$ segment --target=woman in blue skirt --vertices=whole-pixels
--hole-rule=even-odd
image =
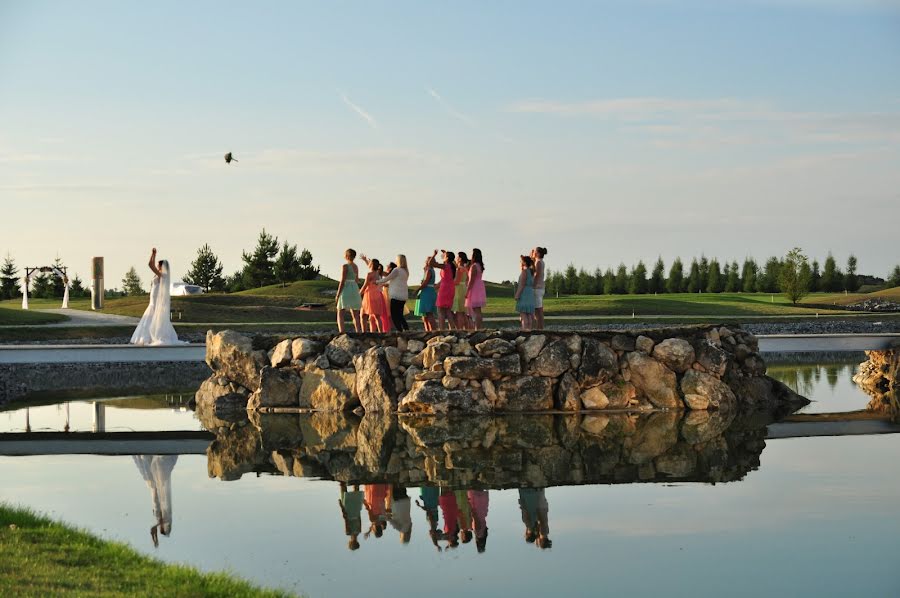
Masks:
[[[424,327],[426,331],[433,331],[435,328],[434,314],[436,310],[436,304],[437,294],[435,288],[434,258],[436,253],[426,259],[423,270],[423,278],[417,293],[414,314],[422,318]]]
[[[534,277],[534,263],[531,257],[522,255],[520,259],[521,272],[519,278],[515,296],[516,302],[516,310],[520,314],[521,330],[528,331],[532,330],[535,308]]]

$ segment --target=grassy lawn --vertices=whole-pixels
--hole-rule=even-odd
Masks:
[[[37,325],[64,321],[68,319],[66,316],[58,314],[52,314],[26,310],[21,310],[21,302],[0,302],[0,325]],[[7,304],[11,303],[16,304],[15,307]]]
[[[23,510],[0,505],[0,588],[2,595],[31,596],[262,596],[289,596],[283,592],[263,590],[225,573],[202,573],[193,568],[181,565],[171,565],[142,555],[124,544],[106,541]]]

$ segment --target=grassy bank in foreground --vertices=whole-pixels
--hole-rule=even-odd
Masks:
[[[20,307],[16,308],[1,308],[6,306],[0,306],[0,325],[39,325],[64,321],[68,319],[66,316],[59,314],[46,313],[22,310]]]
[[[0,594],[7,596],[233,596],[273,597],[290,596],[283,592],[262,590],[224,573],[206,574],[186,566],[168,564],[142,555],[123,544],[106,541],[23,510],[0,504]]]

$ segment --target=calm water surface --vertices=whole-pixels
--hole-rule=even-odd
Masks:
[[[478,554],[475,541],[438,552],[429,536],[425,513],[412,503],[412,540],[406,545],[390,524],[381,538],[359,536],[360,550],[348,551],[338,482],[252,473],[230,482],[209,478],[206,455],[135,459],[131,456],[58,456],[0,457],[0,500],[33,508],[168,561],[188,562],[204,569],[227,569],[261,584],[295,590],[313,596],[575,595],[757,596],[761,595],[900,596],[900,480],[900,435],[881,435],[768,440],[758,457],[760,465],[739,480],[719,484],[677,482],[549,487],[544,490],[551,548],[543,550],[525,540],[519,489],[489,490],[486,551]],[[771,372],[814,400],[805,412],[837,412],[864,409],[869,398],[852,383],[853,360],[846,364],[773,366]],[[105,417],[107,430],[201,430],[196,416],[173,401],[107,402]],[[76,430],[91,430],[95,407],[88,401],[28,409],[28,425],[37,430]],[[154,507],[171,512],[171,535],[159,535],[159,547],[154,549],[149,531],[155,523]],[[0,432],[20,432],[26,428],[26,412],[0,412]],[[152,464],[147,483],[140,466]],[[420,489],[407,489],[414,502]]]

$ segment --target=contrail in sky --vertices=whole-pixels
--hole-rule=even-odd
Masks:
[[[345,93],[341,92],[341,98],[344,103],[362,118],[374,129],[378,129],[378,123],[371,115],[358,105],[351,101]]]
[[[442,108],[452,116],[470,126],[475,125],[471,118],[457,110],[446,101],[444,99],[437,91],[430,87],[426,87],[426,91],[440,104]]]

